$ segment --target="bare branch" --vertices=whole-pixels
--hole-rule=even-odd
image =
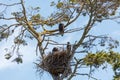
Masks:
[[[64,26],[66,27],[70,24],[74,22],[76,20],[77,20],[81,13],[84,7],[84,3],[82,3],[81,6],[80,11],[74,19],[70,21],[69,19],[68,23]]]
[[[13,6],[21,4],[22,3],[19,3],[7,4],[0,3],[0,6]]]
[[[87,76],[95,80],[99,80],[91,76],[89,76],[89,74],[80,73],[76,73],[76,75],[78,75]]]
[[[0,19],[7,20],[14,20],[16,18],[3,18],[5,17],[1,18]]]

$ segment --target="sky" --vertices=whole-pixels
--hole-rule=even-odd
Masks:
[[[4,59],[4,55],[3,55],[5,52],[4,48],[8,47],[9,48],[10,48],[12,41],[12,40],[16,35],[17,33],[10,37],[10,39],[6,42],[7,41],[2,41],[0,44],[0,80],[52,80],[51,75],[50,75],[46,73],[40,78],[39,74],[37,72],[36,74],[35,64],[32,63],[35,62],[38,57],[35,54],[35,48],[36,42],[32,41],[29,41],[29,45],[25,47],[21,47],[20,52],[24,54],[23,59],[23,64],[17,64],[13,62],[10,61],[12,60],[8,60]],[[93,28],[89,33],[99,35],[106,34],[120,41],[120,24],[116,23],[117,22],[110,20],[106,20],[108,21],[103,21],[102,23],[98,23],[95,28]],[[48,14],[52,12],[50,11],[54,11],[54,8],[50,9],[49,4],[50,1],[48,0],[35,0],[37,1],[33,4],[32,0],[25,0],[26,2],[26,6],[37,6],[37,5],[41,6],[41,15],[45,16],[45,17],[50,15]],[[93,74],[95,75],[94,77],[98,78],[100,80],[112,80],[112,77],[113,73],[110,66],[109,65],[107,70],[103,71],[101,69],[95,70],[97,71]],[[74,34],[70,35],[72,34],[63,35],[65,36],[60,38],[58,36],[57,38],[60,42],[61,40],[61,43],[69,41],[72,39],[74,43],[75,39],[75,36],[79,34],[75,33]],[[81,20],[78,20],[69,27],[75,27],[83,25],[87,22],[86,21],[85,19]],[[81,79],[88,80],[88,78],[84,76],[79,76],[72,79],[73,80],[79,80],[79,78]],[[0,0],[0,3],[4,2],[5,3],[10,3],[15,1],[17,0]],[[12,9],[8,9],[11,11],[15,11],[19,8],[15,7],[10,8]],[[114,50],[120,53],[120,48],[118,48]],[[78,71],[88,71],[88,69],[81,69]],[[103,77],[105,75],[108,77]],[[1,25],[3,23],[1,22],[0,22]],[[0,9],[1,11],[1,7]],[[9,23],[11,23],[10,21]],[[90,80],[92,80],[91,78]]]

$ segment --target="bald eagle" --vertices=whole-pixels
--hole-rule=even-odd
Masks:
[[[67,42],[67,48],[66,46],[67,50],[71,51],[69,50],[71,50],[71,46],[70,42]]]
[[[59,32],[61,35],[62,37],[64,33],[64,25],[65,24],[61,23],[59,25]]]

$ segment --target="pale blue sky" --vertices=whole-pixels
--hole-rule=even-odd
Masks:
[[[24,60],[23,64],[19,64],[13,63],[10,61],[5,60],[3,55],[1,53],[4,53],[4,49],[6,46],[10,47],[12,41],[9,40],[8,42],[2,41],[2,43],[0,43],[0,76],[0,80],[41,80],[52,80],[50,75],[49,74],[45,74],[41,79],[39,76],[40,75],[36,73],[35,65],[32,63],[35,62],[38,57],[35,56],[35,48],[34,46],[36,45],[35,42],[31,41],[30,42],[29,46],[23,47],[21,47],[23,48],[19,51],[24,54],[23,60]],[[114,21],[109,20],[107,21],[103,21],[102,23],[98,23],[98,25],[89,32],[92,34],[100,35],[103,34],[108,34],[115,39],[119,40],[120,42],[120,25],[118,24]],[[48,4],[50,0],[32,0],[26,0],[27,7],[28,6],[37,6],[37,5],[41,6],[41,9],[40,14],[44,15],[45,17],[49,15],[50,12],[54,10],[54,8],[50,9],[51,8],[47,6],[50,4]],[[113,75],[110,65],[107,70],[103,71],[100,69],[96,70],[95,74],[94,78],[95,77],[101,80],[112,80],[112,75]],[[64,37],[59,37],[55,38],[57,39],[62,43],[63,41],[61,40],[64,40],[66,42],[72,39],[74,43],[77,34],[79,33],[75,33],[73,34],[72,35],[70,34],[64,35]],[[69,27],[75,27],[80,26],[85,24],[86,20],[87,19],[82,19],[84,20],[78,20]],[[73,80],[79,80],[81,79],[88,80],[88,78],[84,76],[83,77],[79,76],[72,79]],[[13,2],[16,1],[20,1],[18,0],[0,0],[0,3],[4,2],[5,3]],[[15,7],[12,7],[11,11],[15,11],[19,8]],[[82,69],[78,71],[88,71],[88,69]],[[120,52],[120,47],[116,49],[115,50]],[[10,39],[11,39],[15,36],[13,35]],[[53,37],[54,40],[55,37]],[[91,80],[93,80],[92,78]]]

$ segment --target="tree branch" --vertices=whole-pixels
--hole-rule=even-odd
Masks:
[[[22,3],[19,3],[7,4],[0,3],[0,7],[1,5],[6,6],[12,6],[17,5]]]

